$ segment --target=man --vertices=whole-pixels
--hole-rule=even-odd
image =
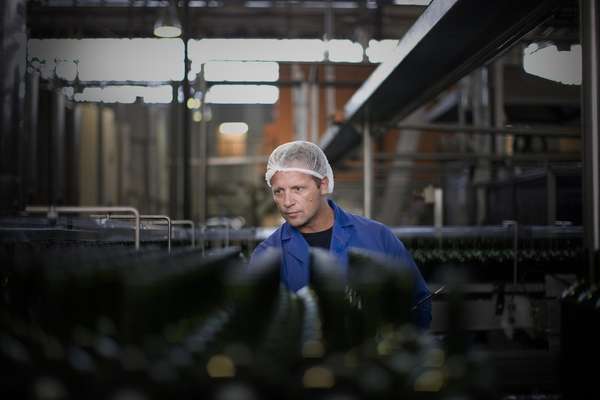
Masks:
[[[269,247],[276,247],[281,249],[283,255],[281,277],[284,284],[291,290],[297,291],[309,284],[309,247],[321,247],[331,251],[345,269],[348,262],[348,249],[354,247],[375,251],[400,260],[414,272],[415,282],[415,305],[429,296],[429,291],[418,269],[409,253],[404,246],[386,226],[378,222],[348,213],[326,196],[333,191],[334,183],[332,170],[324,153],[317,145],[304,141],[297,141],[284,144],[276,148],[269,157],[265,179],[272,192],[274,201],[286,222],[256,248],[251,256],[250,264]],[[431,301],[427,300],[419,304],[415,323],[422,329],[429,328],[431,317]]]

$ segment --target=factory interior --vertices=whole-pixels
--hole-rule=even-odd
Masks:
[[[141,400],[166,399],[445,399],[556,400],[600,397],[593,360],[600,359],[600,1],[590,0],[6,0],[0,2],[0,80],[0,396],[4,399],[86,399]],[[321,148],[332,167],[335,185],[328,197],[347,212],[385,224],[408,250],[431,294],[415,304],[413,279],[398,260],[358,248],[348,250],[348,266],[342,266],[327,250],[310,248],[310,284],[295,292],[282,284],[282,249],[274,248],[249,268],[253,251],[285,222],[264,177],[269,155],[278,146],[291,141],[311,141]],[[424,302],[431,302],[431,325],[424,330],[414,325],[414,312]]]

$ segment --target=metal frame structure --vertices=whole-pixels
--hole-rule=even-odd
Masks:
[[[56,218],[60,214],[98,213],[106,213],[110,215],[112,213],[126,213],[133,214],[133,217],[123,216],[127,218],[135,219],[135,225],[134,229],[135,233],[135,247],[138,251],[140,247],[140,216],[139,212],[136,208],[130,207],[81,207],[75,206],[71,207],[67,206],[27,206],[24,212],[31,213],[47,213],[49,218]],[[169,241],[169,248],[170,246],[170,239]]]
[[[473,134],[495,134],[516,135],[539,136],[547,137],[574,138],[578,139],[582,137],[577,129],[535,128],[496,127],[480,126],[471,126],[436,124],[425,124],[419,125],[401,124],[392,125],[391,127],[399,129],[439,132],[457,132]]]
[[[167,242],[168,246],[168,251],[170,254],[171,250],[172,224],[170,217],[163,215],[139,215],[136,219],[136,223],[139,231],[140,221],[143,220],[159,220],[166,221],[168,226]],[[110,219],[132,219],[131,217],[123,215],[108,215],[107,217]]]
[[[191,220],[171,220],[171,226],[180,225],[186,225],[191,227],[191,247],[195,249],[196,235],[196,230],[194,222]]]
[[[189,225],[191,228],[192,235],[191,236],[191,247],[195,249],[196,243],[195,245],[196,237],[196,231],[194,222],[191,220],[172,220],[171,223],[173,225]]]
[[[403,118],[475,68],[501,54],[519,40],[523,35],[551,13],[559,5],[557,0],[527,0],[516,2],[501,1],[483,2],[476,0],[450,0],[446,1],[433,1],[401,40],[393,56],[379,66],[348,102],[345,107],[345,123],[330,129],[320,144],[331,163],[335,163],[344,157],[361,142],[361,135],[356,132],[356,125],[368,118],[372,124],[390,124]]]

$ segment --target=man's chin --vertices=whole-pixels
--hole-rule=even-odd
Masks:
[[[284,218],[288,224],[294,227],[295,228],[300,228],[305,225],[305,221],[295,218]]]

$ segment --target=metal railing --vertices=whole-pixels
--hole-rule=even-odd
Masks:
[[[24,212],[31,213],[46,213],[49,218],[55,218],[60,214],[106,213],[108,216],[117,217],[112,213],[127,214],[133,214],[130,216],[123,215],[118,217],[123,217],[133,219],[135,220],[134,235],[135,246],[136,250],[139,250],[140,244],[140,215],[138,209],[131,207],[98,207],[76,206],[27,206]]]
[[[196,244],[196,231],[194,222],[190,220],[172,220],[171,223],[173,225],[189,225],[191,228],[191,244],[192,248],[195,248]]]
[[[171,252],[172,223],[170,217],[163,215],[139,215],[136,220],[136,224],[139,230],[140,220],[157,220],[166,221],[168,228],[167,240],[168,248],[168,252]],[[108,218],[113,219],[133,219],[132,217],[124,215],[108,215]]]

